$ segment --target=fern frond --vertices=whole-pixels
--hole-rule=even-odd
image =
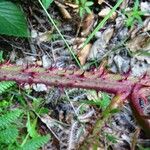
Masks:
[[[11,127],[9,127],[5,129],[0,131],[0,143],[2,143],[9,144],[14,142],[18,136],[18,129],[15,127],[9,126]]]
[[[0,94],[4,93],[5,91],[15,84],[15,82],[13,81],[1,81],[0,84]]]
[[[15,109],[13,110],[12,110],[9,112],[5,114],[0,117],[0,128],[2,128],[2,129],[6,127],[11,125],[11,123],[14,123],[18,118],[21,114],[22,112],[23,111],[19,109]]]
[[[37,137],[27,141],[23,146],[23,147],[18,150],[37,150],[38,149],[48,142],[50,138],[49,136],[41,136]]]

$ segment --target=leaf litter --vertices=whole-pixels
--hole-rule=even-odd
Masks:
[[[83,49],[82,47],[86,38],[87,38],[101,20],[106,16],[113,6],[115,1],[108,1],[98,0],[98,3],[95,2],[92,13],[84,16],[82,21],[77,12],[78,7],[73,1],[55,1],[55,4],[51,5],[48,11],[53,17],[57,25],[82,65],[89,65],[88,69],[93,67],[95,63],[90,63],[94,61],[100,63],[104,58],[107,59],[107,63],[109,71],[122,74],[131,71],[133,76],[139,76],[146,72],[150,67],[150,59],[149,55],[150,51],[150,37],[149,33],[150,29],[150,18],[149,20],[150,12],[150,3],[147,1],[141,1],[139,9],[142,11],[146,11],[143,18],[142,17],[143,25],[136,20],[131,28],[126,26],[125,20],[127,20],[127,14],[123,12],[123,9],[128,10],[133,6],[134,1],[125,0],[118,10],[114,12],[103,28],[98,31],[90,42]],[[47,126],[46,132],[51,132],[54,136],[50,142],[42,148],[43,150],[54,149],[69,149],[67,150],[75,149],[79,149],[81,143],[83,143],[89,133],[91,125],[95,123],[96,115],[102,111],[88,104],[80,104],[80,101],[86,100],[92,95],[88,90],[76,89],[67,89],[49,88],[44,85],[35,84],[31,86],[34,89],[33,96],[41,95],[47,102],[46,107],[50,109],[52,113],[50,113],[45,116],[40,116],[40,120]],[[27,8],[31,4],[26,4],[23,8],[29,16],[30,28],[32,32],[31,41],[25,40],[20,41],[14,38],[4,37],[0,36],[0,42],[5,42],[5,44],[1,44],[1,49],[8,50],[10,45],[16,54],[15,62],[19,65],[26,65],[31,64],[40,65],[46,68],[53,66],[59,68],[78,68],[67,49],[64,42],[50,24],[47,18],[39,7],[33,2],[31,9]],[[127,102],[120,113],[113,116],[101,130],[99,144],[99,149],[108,149],[110,148],[115,150],[120,149],[125,150],[131,148],[134,132],[138,126],[134,120],[130,109]],[[138,146],[140,144],[143,146],[147,145],[150,146],[147,141],[145,136],[141,134],[136,142]],[[45,91],[45,95],[41,94]],[[81,20],[81,25],[78,24]],[[79,28],[79,33],[76,32]],[[109,135],[112,135],[111,139]]]

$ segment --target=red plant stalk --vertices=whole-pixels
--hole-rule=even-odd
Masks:
[[[150,94],[150,74],[145,75],[141,78],[132,78],[129,76],[124,76],[112,74],[107,73],[99,70],[97,71],[85,72],[81,70],[69,70],[53,68],[45,69],[40,67],[32,66],[25,67],[8,64],[1,64],[0,67],[0,81],[5,80],[10,80],[15,81],[20,84],[29,83],[29,84],[36,83],[42,83],[48,86],[54,86],[71,88],[78,88],[93,89],[97,91],[102,91],[115,94],[120,96],[119,98],[122,100],[130,99],[130,104],[134,114],[137,120],[143,129],[144,130],[150,135],[150,121],[148,118],[144,117],[145,115],[143,110],[141,106],[140,105],[140,99],[143,99],[146,104],[147,102],[147,98]]]

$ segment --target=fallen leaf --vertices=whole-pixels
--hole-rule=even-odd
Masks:
[[[99,16],[104,18],[107,14],[108,16],[108,13],[112,10],[108,7],[105,7],[105,8],[101,10],[98,14]],[[110,15],[110,19],[112,19],[112,20],[116,18],[117,14],[116,12],[113,12],[111,16]]]
[[[135,52],[139,50],[146,51],[150,49],[150,37],[146,34],[141,34],[137,36],[126,43],[126,47],[132,51],[133,52]]]
[[[54,1],[55,3],[58,7],[64,19],[71,19],[72,18],[69,12],[67,11],[66,6],[57,1]]]
[[[70,7],[74,9],[76,9],[80,7],[76,4],[65,2],[65,5]]]
[[[107,46],[109,42],[112,37],[114,32],[114,28],[110,27],[109,27],[103,32],[99,32],[98,34],[100,35],[97,35],[98,39],[94,42],[91,48],[88,58],[88,60],[100,59],[106,54],[107,50]]]
[[[79,62],[80,60],[81,65],[84,65],[87,59],[91,49],[92,44],[88,43],[90,44],[87,44],[84,48],[79,51],[78,56]]]
[[[82,25],[82,29],[81,36],[86,37],[90,32],[92,28],[94,23],[94,19],[95,17],[93,12],[89,14],[88,14],[83,21],[81,27]]]
[[[98,0],[98,4],[101,5],[104,1],[105,0]]]
[[[105,41],[103,40],[102,36],[94,42],[91,48],[88,58],[88,60],[101,59],[105,54],[107,50],[106,49],[107,45]]]
[[[114,33],[114,28],[109,27],[111,28],[106,29],[103,34],[103,39],[106,43],[107,44],[110,40],[112,37]]]

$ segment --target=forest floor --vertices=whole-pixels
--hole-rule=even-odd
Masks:
[[[27,19],[29,29],[31,34],[31,38],[23,38],[6,36],[0,35],[0,51],[3,52],[3,59],[8,60],[12,63],[19,65],[37,65],[46,68],[55,67],[53,68],[78,69],[82,69],[89,71],[97,68],[104,62],[108,72],[115,74],[126,74],[130,72],[131,76],[136,77],[140,77],[150,69],[150,2],[142,0],[124,0],[112,14],[107,18],[109,11],[112,10],[117,2],[116,0],[100,0],[92,2],[84,0],[77,0],[77,2],[69,0],[54,0],[47,10],[56,26],[49,20],[49,17],[37,1],[30,1],[20,2]],[[97,118],[101,115],[103,111],[109,104],[113,95],[111,94],[89,90],[74,88],[67,88],[49,87],[43,84],[27,84],[20,86],[15,85],[8,91],[0,96],[1,100],[9,103],[9,109],[14,107],[23,109],[25,114],[21,116],[18,128],[20,137],[19,143],[21,139],[27,139],[22,141],[27,141],[32,138],[32,134],[50,135],[50,140],[39,149],[46,150],[54,150],[93,149],[104,150],[108,149],[117,150],[142,150],[150,149],[150,141],[135,120],[128,102],[125,102],[117,112],[113,113],[105,122],[99,131],[98,140],[98,144],[92,145],[86,142],[91,129],[95,123]],[[82,7],[82,2],[89,2],[89,8]],[[97,26],[101,27],[96,31]],[[139,104],[143,107],[144,104]],[[147,111],[150,106],[147,106]],[[1,102],[0,106],[3,107]],[[68,45],[66,47],[66,41]],[[8,105],[6,106],[8,110]]]

